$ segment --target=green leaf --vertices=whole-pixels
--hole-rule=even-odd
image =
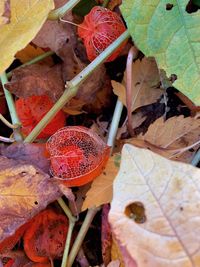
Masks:
[[[185,9],[189,0],[154,0],[150,1],[146,0],[123,0],[121,10],[131,35],[138,48],[147,56],[153,56],[155,57],[160,69],[164,69],[167,73],[168,76],[175,74],[177,75],[177,79],[173,85],[193,101],[196,105],[200,105],[200,12],[188,14]]]
[[[89,13],[91,9],[95,6],[97,6],[97,4],[95,0],[82,0],[73,8],[72,12],[75,14],[83,17]]]

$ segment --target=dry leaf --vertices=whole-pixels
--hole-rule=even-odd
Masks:
[[[14,234],[15,230],[25,223],[41,210],[45,208],[48,204],[52,202],[62,195],[62,194],[56,184],[51,180],[49,176],[37,168],[32,165],[25,162],[6,158],[1,156],[0,159],[0,218],[1,216],[0,225],[0,242],[11,235]]]
[[[11,82],[7,83],[5,86],[9,91],[19,97],[28,97],[34,95],[43,95],[47,94],[52,100],[54,103],[62,95],[64,88],[64,82],[62,78],[61,67],[60,65],[56,65],[52,67],[45,65],[35,64],[28,66],[14,70],[12,77]]]
[[[163,156],[168,157],[172,157],[174,154],[174,150],[178,150],[191,145],[199,141],[200,123],[200,119],[196,119],[191,117],[184,118],[182,115],[177,117],[173,117],[165,121],[161,118],[157,119],[154,123],[151,124],[148,130],[145,135],[139,135],[138,140],[134,138],[128,140],[128,143],[136,145],[140,147],[147,147],[158,153]],[[198,146],[194,146],[193,150],[187,150],[184,154],[179,155],[172,158],[184,162],[190,162],[195,153]],[[154,145],[158,147],[157,148],[153,147]],[[146,143],[146,141],[150,143],[151,144]],[[153,145],[151,148],[150,144]]]
[[[10,21],[10,0],[1,0],[0,3],[0,27],[5,24],[9,23]]]
[[[120,154],[116,154],[111,157],[110,157],[102,174],[95,179],[92,183],[91,187],[87,192],[85,201],[83,202],[82,211],[87,210],[85,209],[91,208],[95,206],[97,207],[103,204],[109,203],[112,199],[112,189],[113,181],[119,169],[120,159]]]
[[[0,150],[1,155],[6,157],[10,159],[22,160],[39,168],[43,171],[47,173],[49,172],[50,166],[50,162],[48,158],[48,155],[46,155],[46,145],[41,143],[40,144],[32,143],[34,144],[26,143],[15,143],[8,146],[1,147],[1,152]]]
[[[159,88],[157,88],[160,82],[160,79],[158,70],[157,65],[154,59],[152,58],[143,58],[142,61],[138,60],[133,63],[132,72],[132,97],[133,95],[132,104],[132,111],[133,111],[142,106],[148,105],[153,103],[157,101],[157,100],[163,93],[163,89]],[[126,83],[126,72],[124,75],[124,79],[122,83],[122,84],[115,81],[112,81],[113,90],[114,92],[119,98],[126,107],[126,87],[125,89]]]
[[[112,260],[119,260],[120,264],[120,267],[125,267],[124,264],[122,253],[117,242],[114,237],[113,235],[112,237],[112,243],[111,252],[111,256]]]
[[[113,232],[122,249],[125,265],[130,267],[135,265],[139,267],[200,267],[199,233],[200,229],[200,216],[199,212],[200,208],[200,170],[188,164],[170,161],[148,150],[140,149],[130,145],[124,145],[122,152],[122,158],[119,172],[114,182],[113,197],[109,218]]]
[[[54,4],[52,0],[42,0],[38,1],[32,0],[26,1],[28,0],[11,0],[11,22],[2,26],[1,25],[0,45],[0,49],[1,53],[0,56],[1,60],[0,73],[2,73],[12,62],[17,51],[18,51],[25,47],[33,38],[37,33],[45,21],[47,17],[49,12],[54,8]]]
[[[18,52],[17,53],[15,56],[15,58],[19,59],[22,63],[25,63],[31,60],[36,57],[45,53],[45,51],[39,47],[36,46],[31,44],[28,44],[26,47]],[[47,64],[52,66],[53,64],[53,59],[52,61],[51,57],[46,57],[48,58],[44,58],[41,62],[40,60],[39,64]]]

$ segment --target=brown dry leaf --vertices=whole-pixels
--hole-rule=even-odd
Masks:
[[[35,64],[17,69],[13,71],[11,82],[7,83],[5,86],[9,91],[19,97],[26,97],[34,95],[42,95],[46,94],[55,102],[62,95],[64,88],[64,82],[62,78],[61,69],[61,65],[56,65],[52,67],[45,65]]]
[[[83,202],[82,211],[87,210],[85,209],[91,208],[95,206],[97,207],[103,204],[109,203],[112,199],[112,191],[113,181],[119,169],[120,159],[120,154],[116,154],[111,157],[110,157],[104,170],[102,174],[95,179],[92,183],[91,187],[87,192],[85,201]]]
[[[61,22],[57,20],[53,21],[47,20],[44,24],[36,36],[32,41],[35,44],[40,47],[45,48],[50,48],[52,51],[57,52],[65,43],[73,40],[74,42],[75,37],[73,29],[71,25],[70,24]],[[68,2],[68,0],[54,0],[55,6],[55,8],[58,8],[62,6]],[[67,12],[67,14],[62,18],[67,20],[72,21],[72,16],[71,12]]]
[[[25,48],[16,53],[15,58],[19,59],[22,63],[25,63],[31,60],[36,57],[45,53],[45,51],[39,47],[36,46],[31,44],[28,44]],[[38,64],[47,64],[52,66],[53,64],[53,60],[49,57],[45,58]]]
[[[191,117],[184,118],[182,115],[177,117],[173,117],[165,121],[161,118],[157,119],[153,124],[151,124],[148,130],[145,135],[139,135],[138,138],[146,141],[161,148],[170,149],[180,149],[191,145],[200,140],[199,134],[200,130],[200,119],[196,119]],[[195,146],[192,151],[188,151],[181,155],[172,158],[175,159],[186,162],[190,162],[198,146]],[[163,156],[169,157],[174,153],[166,150],[167,151],[161,151]]]
[[[109,219],[114,234],[120,245],[126,266],[134,266],[133,263],[140,267],[200,267],[200,261],[199,235],[200,227],[200,170],[188,164],[168,160],[148,150],[140,149],[130,145],[124,145],[122,152],[122,158],[119,172],[114,182],[113,191],[113,198],[109,215]]]
[[[32,143],[34,144],[28,143],[13,143],[12,145],[6,146],[1,147],[1,152],[0,150],[1,155],[6,157],[10,159],[22,160],[27,162],[28,164],[32,164],[40,169],[45,172],[48,173],[50,168],[50,162],[46,154],[46,145],[41,143],[40,144]]]
[[[11,235],[14,234],[15,230],[25,223],[40,211],[44,209],[47,205],[55,200],[62,195],[62,194],[56,184],[51,180],[49,176],[37,168],[32,165],[25,162],[6,158],[1,156],[0,159],[0,226],[0,242]]]
[[[9,23],[10,21],[10,14],[11,16],[10,9],[10,0],[1,0],[0,3],[0,27],[5,24]]]
[[[0,55],[1,59],[0,72],[1,73],[11,64],[14,59],[16,52],[24,48],[34,37],[40,29],[42,25],[45,21],[50,11],[54,8],[54,4],[52,0],[42,0],[38,1],[32,0],[26,1],[28,0],[11,0],[11,23],[1,26],[0,43],[0,49],[1,53]]]
[[[133,63],[132,72],[132,97],[133,95],[132,104],[132,111],[133,111],[142,106],[148,105],[153,103],[157,101],[159,97],[164,93],[163,89],[159,88],[158,87],[158,86],[160,82],[160,78],[156,62],[153,58],[146,58],[146,57],[141,60],[138,60]],[[125,89],[126,83],[126,72],[124,75],[124,79],[122,83],[119,83],[115,81],[112,81],[113,90],[114,92],[119,98],[126,107],[126,87]]]

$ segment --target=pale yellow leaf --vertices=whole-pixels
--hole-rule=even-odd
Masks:
[[[199,236],[200,228],[200,170],[188,164],[168,160],[148,150],[137,148],[131,145],[124,145],[122,152],[122,157],[120,170],[114,182],[113,191],[113,198],[109,215],[109,219],[114,234],[121,248],[126,266],[132,267],[136,262],[138,267],[200,267],[200,240]],[[141,206],[144,211],[141,212]],[[136,209],[138,205],[140,209]]]
[[[24,48],[34,37],[40,29],[42,25],[45,21],[47,17],[49,12],[54,8],[54,4],[53,0],[19,0],[21,1],[15,0],[11,0],[11,23],[1,26],[0,43],[0,59],[1,57],[0,74],[11,64],[14,59],[16,52]]]
[[[5,24],[9,23],[10,17],[10,7],[9,0],[1,0],[0,3],[0,27]]]
[[[159,88],[156,88],[159,86],[160,80],[159,74],[155,60],[151,58],[143,58],[141,62],[141,60],[137,60],[137,61],[133,63],[132,72],[132,111],[133,111],[142,106],[144,106],[156,102],[163,93],[163,89]],[[126,73],[125,73],[123,82],[121,83],[117,83],[119,82],[112,81],[113,90],[116,95],[117,95],[124,105],[126,105],[126,88],[125,90],[126,82]]]
[[[112,189],[113,181],[119,169],[120,159],[120,154],[116,154],[111,157],[110,157],[102,174],[99,176],[92,182],[91,187],[87,192],[85,201],[83,202],[82,211],[87,210],[85,209],[91,208],[95,206],[97,207],[103,204],[109,203],[112,199]]]

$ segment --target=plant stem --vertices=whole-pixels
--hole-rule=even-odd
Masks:
[[[27,62],[16,68],[16,69],[20,69],[19,68],[27,66],[38,62],[46,58],[47,57],[51,56],[52,55],[56,53],[52,51],[49,51],[44,53],[40,55],[39,55],[31,60]],[[12,71],[11,71],[7,73],[7,78],[10,79],[12,75]]]
[[[104,0],[103,4],[101,5],[106,8],[108,5],[110,0]]]
[[[118,100],[117,100],[113,116],[111,124],[109,131],[108,137],[107,144],[108,145],[112,147],[111,150],[111,155],[112,153],[112,152],[114,145],[115,140],[118,128],[120,119],[121,118],[121,114],[123,109],[123,104],[119,99],[118,97]]]
[[[197,166],[200,160],[200,148],[194,156],[191,162],[191,163],[193,166]]]
[[[8,81],[7,76],[5,72],[4,71],[1,75],[1,81],[3,88],[4,92],[8,107],[10,113],[11,119],[13,125],[20,125],[20,122],[16,112],[14,101],[12,95],[5,87],[5,85]],[[23,139],[19,131],[19,129],[15,129],[14,134],[14,139],[17,141],[22,141]]]
[[[12,129],[15,129],[19,127],[19,125],[17,124],[14,125],[9,122],[6,118],[5,119],[1,113],[0,116],[0,120],[8,127]]]
[[[61,7],[57,9],[53,10],[49,13],[48,18],[50,20],[56,20],[65,15],[65,13],[72,9],[74,6],[80,2],[80,0],[71,0],[69,1]]]
[[[15,139],[11,138],[7,138],[7,137],[0,136],[0,141],[2,142],[11,143],[15,142]]]
[[[112,52],[116,49],[130,36],[128,32],[129,31],[126,31],[107,48],[93,61],[83,70],[76,76],[70,81],[66,83],[66,89],[63,94],[60,98],[51,109],[42,119],[27,137],[26,136],[25,142],[33,142],[38,135],[49,122],[56,114],[70,99],[76,95],[78,91],[78,87],[95,69],[109,57]]]
[[[93,208],[89,209],[82,225],[74,243],[69,255],[67,266],[67,267],[71,267],[78,252],[84,239],[87,232],[93,219],[96,214],[100,209],[100,207],[98,208]]]
[[[68,217],[70,221],[75,222],[77,221],[77,218],[73,216],[69,208],[66,204],[62,198],[60,198],[57,200],[59,204],[65,213],[67,217]]]
[[[131,136],[133,136],[132,121],[132,104],[133,100],[132,91],[132,69],[133,61],[136,57],[138,53],[138,51],[133,45],[129,51],[127,60],[126,69],[126,99],[127,111],[128,121],[127,125],[128,131]]]

